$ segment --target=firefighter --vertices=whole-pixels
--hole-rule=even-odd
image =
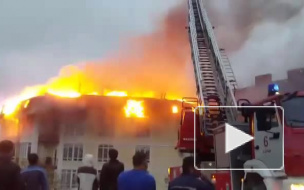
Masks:
[[[203,174],[200,170],[196,170],[196,168],[194,172],[198,179],[199,179],[205,183],[206,185],[210,186],[211,189],[215,189],[214,184]],[[200,167],[200,163],[201,163],[199,159],[195,160],[197,161],[196,165],[199,169]]]
[[[184,190],[188,189],[199,190],[214,190],[214,187],[204,180],[207,180],[200,177],[202,176],[198,176],[198,172],[197,171],[194,167],[194,157],[190,156],[183,159],[182,171],[183,170],[181,175],[169,183],[168,190],[180,190],[184,189]]]

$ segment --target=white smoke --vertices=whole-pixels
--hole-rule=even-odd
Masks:
[[[220,47],[225,48],[228,54],[240,88],[252,84],[254,80],[254,76],[269,73],[273,74],[273,79],[279,79],[286,78],[286,71],[290,69],[304,67],[304,21],[304,0],[249,0],[204,0],[211,22],[215,27],[215,33]]]

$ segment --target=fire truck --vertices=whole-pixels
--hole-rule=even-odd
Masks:
[[[188,29],[197,89],[197,98],[184,98],[182,103],[181,120],[176,149],[182,153],[189,154],[195,153],[195,158],[201,162],[197,167],[203,167],[202,172],[210,171],[209,176],[214,183],[217,190],[231,189],[236,190],[271,189],[294,190],[304,189],[304,149],[301,145],[304,141],[304,90],[291,93],[279,94],[278,84],[269,84],[268,96],[258,102],[252,103],[246,99],[235,100],[235,91],[237,84],[232,69],[223,49],[219,49],[213,32],[213,28],[208,19],[207,13],[201,0],[188,0],[189,12],[189,24]],[[225,146],[226,123],[251,136],[255,139],[250,141],[227,153],[223,150]],[[181,167],[176,166],[168,169],[170,181],[182,173]],[[206,170],[210,166],[218,170]],[[203,105],[198,109],[194,108],[199,105]]]
[[[194,112],[186,106],[182,112],[182,116],[177,147],[181,152],[196,153],[198,159],[208,162],[216,162],[213,167],[222,168],[227,168],[227,170],[217,171],[211,174],[210,178],[215,184],[217,190],[226,189],[257,189],[261,190],[280,189],[288,189],[292,190],[304,188],[304,149],[301,145],[304,141],[304,120],[302,115],[304,112],[304,90],[299,92],[271,95],[261,101],[251,104],[248,100],[244,99],[239,100],[239,105],[238,110],[243,119],[238,122],[228,122],[233,126],[253,136],[255,140],[241,146],[227,154],[222,150],[225,145],[225,125],[221,125],[215,128],[212,135],[207,135],[200,131],[200,120],[204,121],[204,116]],[[180,167],[173,167],[169,169],[170,180],[182,173]],[[196,120],[196,149],[194,151],[194,120]],[[229,168],[240,169],[236,171],[230,171]],[[197,120],[193,118],[194,113],[197,115]],[[267,109],[263,108],[262,106],[267,106]],[[269,108],[268,106],[274,106],[274,108]],[[284,162],[284,166],[279,164]]]

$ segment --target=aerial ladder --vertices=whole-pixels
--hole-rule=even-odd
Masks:
[[[197,90],[197,94],[201,105],[210,106],[236,106],[237,104],[234,95],[234,90],[237,86],[234,74],[229,61],[223,49],[219,49],[214,35],[213,28],[208,19],[207,14],[200,0],[189,0],[189,35],[191,44],[193,64],[196,78]],[[215,121],[217,126],[218,125],[226,122],[227,120],[234,121],[237,114],[234,109],[220,109],[216,112],[213,107],[209,109],[207,108],[204,110],[205,114],[204,122],[202,129],[207,135],[211,135],[211,131],[215,126]]]
[[[203,143],[205,147],[197,147],[198,152],[205,160],[214,160],[213,131],[217,126],[223,124],[228,121],[235,121],[237,116],[237,111],[231,108],[207,107],[209,106],[236,106],[237,104],[234,95],[234,90],[237,86],[236,80],[228,58],[225,53],[224,49],[219,49],[213,32],[213,28],[208,19],[207,14],[200,0],[188,0],[189,12],[189,25],[188,30],[192,53],[192,57],[196,83],[197,93],[197,105],[208,106],[194,110],[198,113],[196,122],[199,122],[200,130],[196,132],[197,141]],[[193,140],[189,137],[181,137],[180,133],[191,135],[193,136],[193,121],[191,122],[193,115],[189,107],[182,106],[181,126],[185,126],[180,128],[179,135],[179,141],[177,146],[179,150],[184,150],[197,151],[193,149],[189,148],[189,146],[193,146]],[[189,105],[184,103],[181,105]]]
[[[227,55],[226,56],[225,50],[219,48],[214,35],[213,28],[208,19],[207,13],[200,0],[188,0],[189,14],[188,13],[189,25],[188,30],[190,43],[192,52],[192,60],[196,82],[197,96],[197,103],[194,104],[194,99],[187,98],[183,99],[181,114],[181,126],[178,135],[178,141],[177,148],[180,152],[195,153],[197,158],[202,162],[216,162],[216,155],[214,133],[217,127],[223,125],[228,122],[235,122],[238,114],[236,109],[232,109],[237,105],[234,95],[235,90],[237,87],[237,83]],[[198,105],[205,106],[194,110],[196,114],[194,121],[193,120],[193,109],[191,110],[186,102],[192,102],[192,105]],[[194,130],[194,125],[199,126],[199,129],[195,130],[196,139],[193,138]],[[228,108],[218,107],[220,106],[231,106]]]

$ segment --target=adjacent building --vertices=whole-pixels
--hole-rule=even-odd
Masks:
[[[246,98],[253,102],[258,101],[266,97],[267,97],[268,91],[268,85],[272,83],[276,83],[279,85],[281,93],[298,91],[299,90],[304,90],[304,68],[298,68],[300,69],[295,69],[287,71],[287,78],[282,80],[278,80],[274,81],[271,74],[260,75],[255,77],[255,83],[253,86],[249,86],[245,88],[239,89],[237,89],[235,93],[236,99]]]

